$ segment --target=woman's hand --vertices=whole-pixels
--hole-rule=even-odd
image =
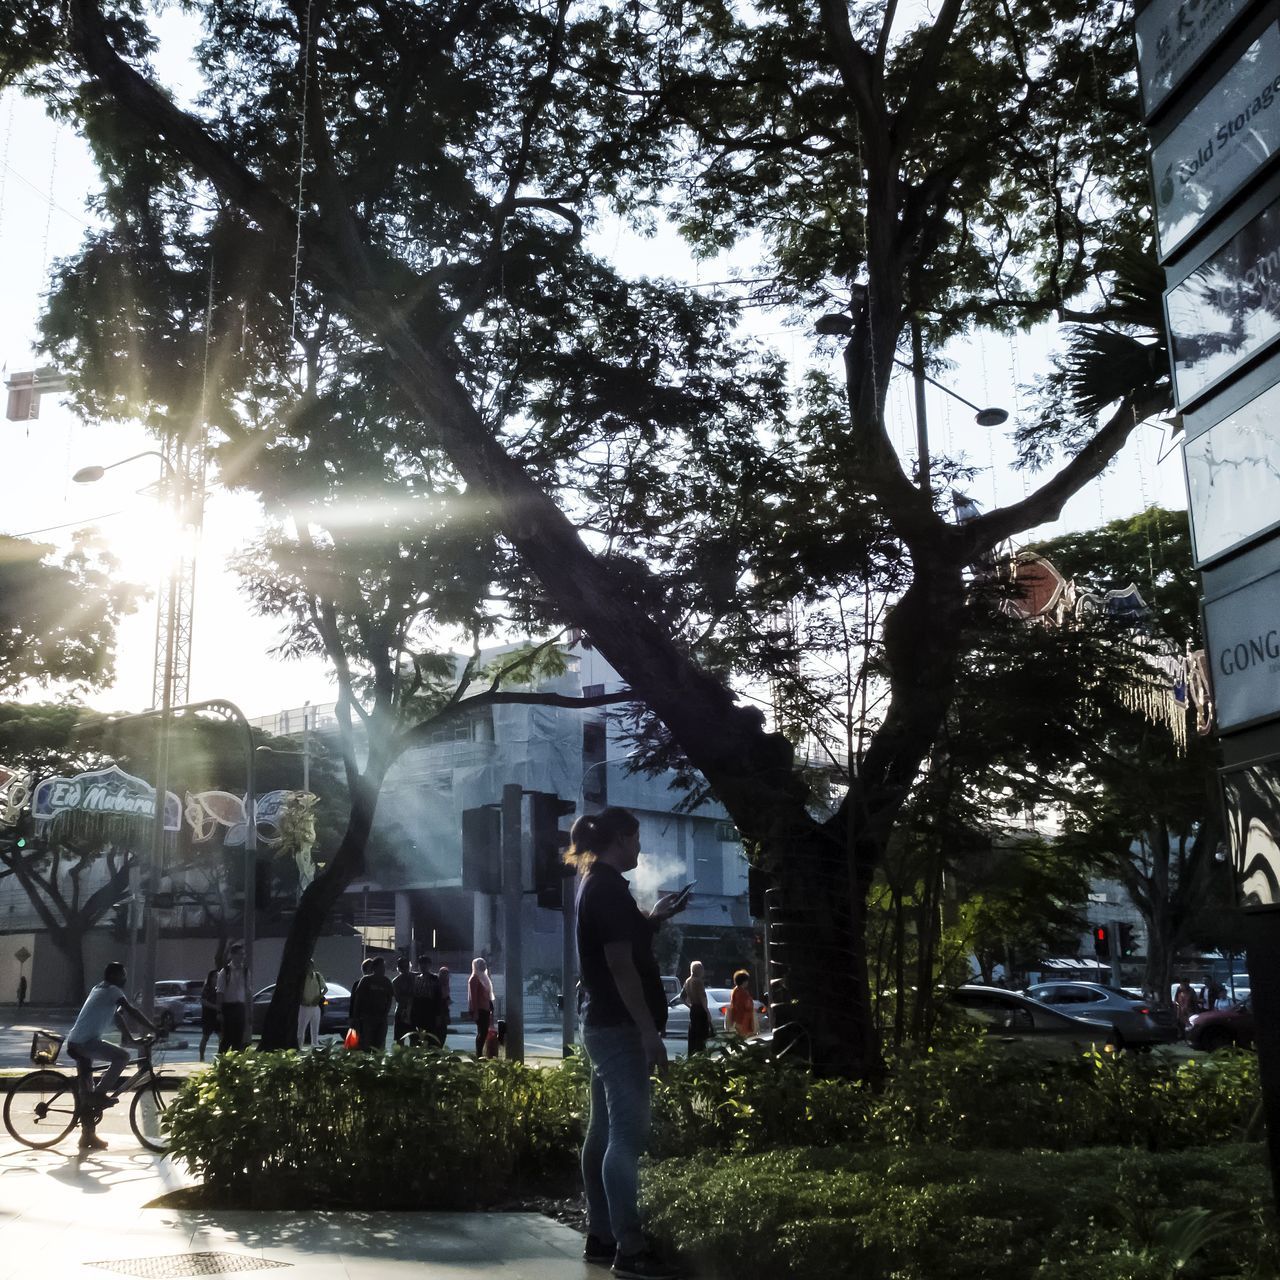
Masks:
[[[686,889],[661,895],[648,914],[651,920],[660,922],[670,918],[682,911],[687,907],[690,895]]]

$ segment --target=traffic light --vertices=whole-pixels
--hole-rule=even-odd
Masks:
[[[501,834],[501,812],[493,805],[464,810],[462,817],[462,886],[464,890],[496,895],[502,891]]]
[[[1098,959],[1107,960],[1111,958],[1111,939],[1109,927],[1105,925],[1099,925],[1094,928],[1094,947],[1095,955]]]
[[[569,844],[569,834],[559,829],[560,818],[574,812],[576,807],[574,802],[564,800],[554,793],[534,791],[531,795],[531,823],[534,885],[538,906],[559,911],[562,907],[562,881],[569,872],[563,861],[562,852]]]
[[[1132,923],[1120,922],[1118,926],[1118,944],[1120,957],[1132,957],[1136,952],[1135,928]]]

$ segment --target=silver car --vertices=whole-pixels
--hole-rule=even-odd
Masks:
[[[1101,1020],[1067,1015],[1017,993],[998,988],[991,988],[969,984],[948,993],[947,1002],[958,1009],[967,1021],[986,1033],[989,1043],[1022,1047],[1034,1053],[1054,1057],[1080,1055],[1092,1049],[1115,1049],[1116,1033],[1109,1023]]]
[[[1115,1029],[1120,1045],[1145,1046],[1169,1043],[1177,1036],[1175,1022],[1169,1011],[1157,1012],[1151,1004],[1120,989],[1093,983],[1064,981],[1043,983],[1027,988],[1024,995],[1064,1014],[1105,1021]]]

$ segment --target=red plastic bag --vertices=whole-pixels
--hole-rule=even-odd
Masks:
[[[489,1028],[484,1045],[484,1056],[488,1058],[497,1058],[499,1049],[499,1038],[496,1028]]]
[[[348,1049],[359,1049],[360,1041],[359,1035],[356,1029],[353,1027],[348,1029],[343,1044]]]

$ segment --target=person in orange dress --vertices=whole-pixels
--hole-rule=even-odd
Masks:
[[[746,969],[740,969],[733,974],[734,988],[726,1015],[725,1022],[726,1030],[745,1038],[756,1034],[757,1028],[755,1001],[750,989],[750,975]]]

